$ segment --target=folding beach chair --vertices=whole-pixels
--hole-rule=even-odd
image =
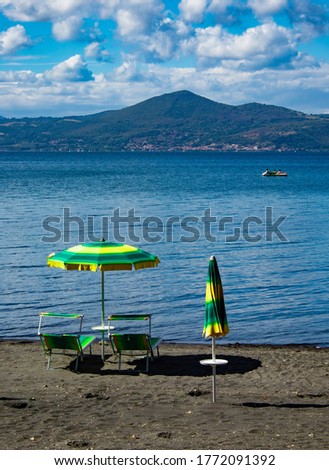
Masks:
[[[149,370],[149,357],[153,362],[154,358],[154,350],[157,349],[157,354],[159,357],[159,346],[162,341],[160,337],[151,338],[148,334],[126,334],[114,333],[110,335],[110,339],[112,347],[114,354],[119,354],[119,370],[121,370],[122,355],[128,355],[133,357],[140,356],[142,352],[146,359],[146,372],[150,371]]]
[[[40,339],[45,352],[48,357],[47,371],[49,370],[51,361],[52,354],[54,350],[62,350],[62,354],[66,354],[66,350],[76,351],[76,355],[75,372],[78,368],[79,358],[83,361],[83,352],[85,348],[89,347],[91,355],[91,344],[96,338],[95,336],[85,335],[64,334],[60,334],[40,333]]]
[[[157,356],[159,356],[159,346],[163,339],[159,337],[152,337],[151,324],[151,314],[140,315],[136,314],[113,314],[108,317],[108,334],[114,354],[119,355],[119,370],[121,370],[122,359],[122,355],[126,355],[135,357],[141,355],[146,357],[146,372],[149,372],[149,359],[154,360],[154,350],[157,350]],[[113,327],[112,323],[118,321],[124,323],[126,329],[129,329],[129,332],[117,333],[111,333]],[[136,331],[135,321],[141,321],[146,323],[146,331],[129,333],[132,328]]]
[[[39,322],[38,333],[44,350],[48,358],[47,370],[50,370],[51,357],[54,350],[62,350],[62,354],[66,354],[66,350],[75,351],[76,353],[76,360],[75,369],[77,371],[79,359],[83,360],[83,352],[88,346],[91,354],[91,344],[96,338],[95,336],[85,335],[81,335],[83,316],[82,314],[47,312],[41,312],[39,315]],[[57,333],[59,328],[62,330],[61,333]],[[46,327],[47,332],[43,332]]]

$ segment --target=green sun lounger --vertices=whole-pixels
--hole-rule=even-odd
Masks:
[[[157,354],[159,357],[159,346],[162,340],[160,337],[156,337],[152,338],[147,334],[126,334],[114,333],[110,335],[110,339],[112,347],[114,354],[119,354],[119,370],[121,370],[122,355],[137,356],[141,356],[141,353],[146,356],[146,372],[150,371],[149,370],[149,358],[153,361],[154,357],[154,350],[157,349]]]
[[[46,354],[48,358],[47,370],[49,370],[51,361],[52,354],[54,350],[62,350],[62,353],[65,354],[66,350],[75,351],[76,353],[76,357],[75,370],[77,371],[78,367],[79,359],[83,360],[83,352],[89,345],[90,352],[91,354],[91,345],[96,338],[95,336],[86,335],[66,334],[60,334],[40,333],[39,336],[43,347]]]

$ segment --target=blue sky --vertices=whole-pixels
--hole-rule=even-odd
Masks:
[[[254,102],[279,105],[309,113],[329,113],[329,1],[319,0],[94,0],[0,0],[0,114],[7,117],[79,115],[126,107],[156,95],[186,89],[219,102],[235,105]]]

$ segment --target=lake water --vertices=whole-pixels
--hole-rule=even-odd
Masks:
[[[230,333],[220,343],[263,343],[272,344],[309,343],[320,346],[329,346],[329,251],[328,247],[329,231],[329,155],[263,154],[219,154],[209,153],[163,154],[149,153],[83,154],[65,153],[61,154],[1,153],[0,159],[1,201],[0,215],[1,223],[0,243],[1,297],[0,314],[1,338],[36,339],[39,311],[75,312],[84,314],[84,330],[88,331],[100,321],[101,273],[68,271],[47,268],[46,259],[49,254],[92,239],[106,238],[135,245],[158,256],[161,261],[158,268],[127,272],[106,272],[105,277],[106,313],[153,313],[153,330],[167,341],[200,343],[205,341],[202,337],[205,289],[209,256],[216,255],[221,274]],[[267,178],[260,175],[267,167],[286,170],[289,177]]]

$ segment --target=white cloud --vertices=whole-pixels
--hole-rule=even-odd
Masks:
[[[152,70],[152,66],[145,64],[141,63],[136,56],[127,54],[123,56],[123,60],[121,64],[113,70],[113,72],[107,75],[107,81],[123,84],[134,83],[133,90],[136,86],[142,88],[153,87],[154,85],[161,86],[162,82],[158,78],[156,74]]]
[[[227,15],[227,11],[228,7],[233,7],[237,13],[239,10],[244,8],[243,4],[237,0],[181,0],[178,6],[181,14],[182,19],[188,23],[200,23],[204,20],[205,16],[209,12],[216,15],[222,21],[229,19],[232,23],[231,13]],[[235,22],[237,19],[235,17]]]
[[[298,45],[324,33],[329,24],[324,13],[323,2],[317,4],[312,0],[181,0],[174,5],[170,0],[124,0],[0,0],[0,11],[11,20],[18,21],[52,23],[53,38],[59,42],[80,39],[80,43],[72,41],[71,57],[53,67],[45,62],[56,58],[47,59],[40,46],[38,56],[21,56],[26,62],[15,63],[15,70],[0,72],[1,91],[0,100],[1,113],[27,110],[31,114],[50,114],[55,115],[88,113],[130,105],[152,96],[185,88],[213,99],[233,104],[258,101],[284,105],[311,112],[324,112],[329,92],[327,82],[329,64],[317,64],[315,59],[299,52]],[[17,25],[0,33],[0,56],[12,56],[2,65],[9,69],[15,52],[21,48],[32,45],[23,26]],[[275,23],[275,14],[285,12],[287,28]],[[118,63],[95,65],[95,61],[110,62],[110,52]],[[224,26],[239,23],[239,34]],[[62,55],[69,45],[57,44],[58,52]],[[31,70],[16,70],[20,67],[27,68],[27,60],[31,62]],[[105,30],[106,22],[96,22],[108,19],[111,30]],[[30,31],[37,31],[34,25],[28,25]],[[96,74],[90,69],[94,66],[100,73]]]
[[[0,56],[13,54],[20,49],[31,45],[31,41],[26,34],[25,28],[21,25],[17,25],[7,29],[6,31],[0,32]]]
[[[287,7],[288,0],[248,0],[248,6],[252,9],[256,16],[263,17],[271,16],[276,14],[283,10]]]
[[[64,18],[78,12],[82,15],[87,11],[90,11],[91,2],[88,0],[45,0],[41,1],[29,0],[17,0],[13,1],[5,0],[0,0],[0,8],[9,19],[17,21],[49,21],[56,20],[59,18]]]
[[[25,84],[29,84],[34,83],[37,81],[37,77],[34,72],[33,72],[29,70],[22,70],[18,71],[0,71],[0,82],[7,83],[19,83],[20,85]]]
[[[207,0],[181,0],[178,6],[181,13],[183,19],[188,22],[198,22],[196,23],[202,22],[203,18],[207,5]]]
[[[112,79],[116,81],[129,82],[134,81],[138,81],[142,76],[140,69],[140,65],[134,56],[127,55],[123,60],[121,64],[114,71],[112,75]]]
[[[95,9],[99,11],[100,17],[100,18],[104,19],[109,18],[113,16],[116,9],[120,7],[121,0],[94,0],[93,4],[94,2]]]
[[[329,29],[329,15],[328,17],[329,10],[327,5],[321,5],[309,2],[308,0],[291,0],[291,4],[289,10],[289,17],[293,24],[295,29],[300,31],[301,39],[306,42],[320,35],[328,35]]]
[[[186,36],[190,34],[192,30],[192,28],[184,22],[178,19],[174,20],[176,21],[171,21],[168,17],[164,20],[164,24],[170,25],[175,31],[179,37],[183,37]]]
[[[329,64],[323,63],[316,67],[302,66],[298,69],[279,70],[275,69],[267,69],[256,71],[233,70],[220,66],[203,70],[192,67],[166,68],[159,65],[141,65],[132,57],[124,57],[122,64],[112,73],[95,75],[95,80],[78,82],[65,79],[65,74],[57,72],[53,80],[49,80],[49,72],[42,75],[28,71],[20,72],[4,72],[0,73],[1,86],[5,92],[1,95],[1,113],[7,116],[30,115],[60,115],[89,114],[103,110],[120,108],[131,105],[156,95],[183,89],[187,89],[216,101],[234,105],[256,101],[279,105],[311,113],[328,112],[329,90],[328,82]]]
[[[110,54],[104,47],[101,42],[95,41],[86,46],[84,50],[84,55],[86,58],[90,58],[95,59],[98,61],[111,61],[111,57]]]
[[[115,11],[114,16],[117,23],[117,28],[120,35],[124,38],[129,40],[129,36],[135,37],[138,35],[145,33],[151,33],[155,28],[157,23],[162,17],[163,5],[161,1],[157,0],[127,0],[124,2],[120,2],[120,7]]]
[[[159,66],[151,66],[150,70],[162,82],[162,91],[156,94],[177,90],[186,89],[219,102],[236,105],[252,102],[257,102],[278,105],[310,113],[320,113],[329,112],[329,87],[327,78],[329,71],[329,63],[321,63],[316,67],[306,64],[298,69],[288,69],[284,70],[274,69],[264,69],[256,71],[239,69],[233,70],[220,66],[203,70],[197,69],[193,67],[164,69]]]
[[[209,3],[207,10],[214,13],[224,13],[229,6],[234,5],[236,4],[235,0],[210,0]]]
[[[24,21],[28,22],[37,21],[47,21],[53,23],[53,30],[55,38],[61,40],[68,40],[78,36],[76,31],[82,24],[84,19],[89,17],[91,18],[112,19],[116,20],[119,34],[123,36],[134,34],[139,34],[148,31],[161,15],[164,10],[164,5],[161,0],[127,0],[123,1],[115,0],[43,0],[38,2],[34,0],[15,0],[15,2],[7,0],[0,0],[0,9],[4,14],[8,18],[15,21]]]
[[[170,18],[166,18],[159,23],[157,30],[148,34],[142,34],[138,36],[138,47],[140,56],[144,56],[144,60],[148,63],[157,62],[164,62],[170,60],[174,57],[179,56],[182,41],[188,37],[191,33],[191,28],[183,22],[179,20],[171,20]]]
[[[54,22],[52,29],[53,34],[54,38],[60,41],[67,41],[72,40],[80,36],[82,20],[79,16],[70,16],[70,17]]]
[[[150,55],[150,61],[167,60],[171,59],[174,53],[176,44],[175,41],[175,37],[167,33],[168,32],[158,31],[148,38],[147,44],[145,44],[145,49]]]
[[[204,28],[205,29],[197,28],[195,37],[185,41],[184,48],[186,52],[191,53],[194,51],[201,64],[205,66],[209,66],[217,64],[223,61],[230,61],[230,65],[234,67],[248,67],[253,68],[276,65],[288,64],[297,53],[296,48],[296,42],[292,31],[274,23],[267,23],[248,29],[240,35],[236,35],[229,33],[219,26]]]
[[[133,11],[126,9],[119,9],[116,14],[116,19],[117,21],[119,34],[122,36],[130,35],[133,33],[137,34],[141,33],[145,31],[145,23],[142,17],[138,13],[138,11]]]
[[[62,62],[53,67],[51,70],[45,72],[43,75],[45,79],[50,81],[57,82],[67,82],[65,81],[73,82],[86,81],[93,80],[92,72],[88,69],[86,64],[81,55],[77,54]]]
[[[0,0],[0,6],[1,10],[6,17],[12,20],[17,21],[30,21],[47,20],[49,17],[49,6],[47,1],[41,2],[35,2],[32,0],[17,0],[14,2],[6,0]]]
[[[4,0],[0,0],[0,11],[11,20],[29,22],[48,22],[52,23],[52,29],[54,38],[59,41],[66,41],[78,38],[82,32],[82,25],[85,18],[92,13],[94,4],[87,0],[44,0],[39,2],[32,0],[15,0],[15,2]]]

